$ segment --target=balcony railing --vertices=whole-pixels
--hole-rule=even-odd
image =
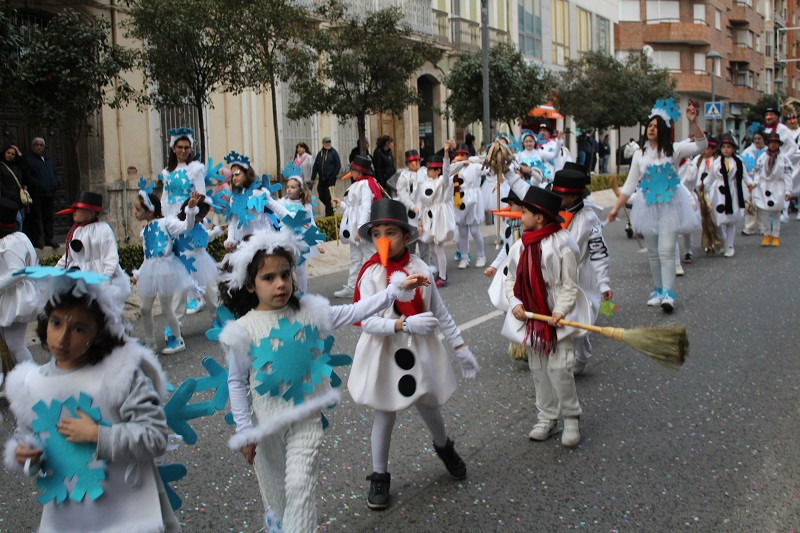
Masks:
[[[436,41],[446,45],[450,39],[448,27],[448,14],[445,12],[433,9],[432,11],[434,16],[433,25],[433,36]]]
[[[473,51],[478,51],[481,47],[480,24],[470,20],[457,17],[451,18],[451,40],[453,47],[460,50]]]
[[[430,0],[348,0],[344,4],[349,14],[354,15],[360,15],[385,9],[391,7],[399,7],[403,15],[403,23],[410,27],[412,31],[418,34],[435,37],[431,12],[431,5]],[[325,0],[294,0],[294,5],[312,10],[323,4]]]
[[[490,47],[501,42],[509,42],[509,36],[508,32],[494,28],[490,27],[489,30]]]

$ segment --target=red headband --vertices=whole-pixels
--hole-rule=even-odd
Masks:
[[[558,186],[553,185],[552,190],[553,192],[572,193],[583,193],[585,190],[585,188],[576,189]]]
[[[427,166],[429,168],[441,168],[443,167],[443,163],[439,162],[429,162]]]
[[[102,207],[89,204],[86,204],[78,202],[74,202],[72,205],[73,208],[84,209],[96,211],[98,211],[98,212],[102,211]]]
[[[357,170],[362,172],[365,173],[372,173],[372,170],[368,168],[362,167],[354,163],[351,163],[351,169]]]
[[[407,162],[418,160],[420,159],[420,156],[418,155],[410,155],[404,160]]]

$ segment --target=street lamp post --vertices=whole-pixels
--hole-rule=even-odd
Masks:
[[[715,74],[716,61],[722,57],[718,52],[712,50],[706,54],[707,58],[711,59],[711,101],[713,106],[715,102],[715,82],[714,78]],[[711,134],[714,135],[716,134],[716,118],[712,118]]]

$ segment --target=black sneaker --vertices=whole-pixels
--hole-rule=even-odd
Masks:
[[[46,245],[54,249],[54,250],[59,249],[60,245],[58,243],[54,242],[49,242],[51,243],[46,243]]]
[[[379,510],[386,509],[389,505],[390,475],[388,472],[382,473],[374,472],[365,478],[371,482],[367,500],[367,504],[370,509]]]
[[[450,475],[456,479],[461,479],[465,478],[467,473],[465,464],[454,448],[454,442],[448,438],[445,446],[440,448],[434,444],[434,448],[437,454],[444,464]]]
[[[691,252],[687,252],[684,256],[683,262],[686,264],[690,264],[693,263],[693,255]]]

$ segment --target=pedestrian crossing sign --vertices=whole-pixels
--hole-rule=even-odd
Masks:
[[[722,117],[721,108],[721,102],[706,102],[705,105],[705,119],[718,119]]]

